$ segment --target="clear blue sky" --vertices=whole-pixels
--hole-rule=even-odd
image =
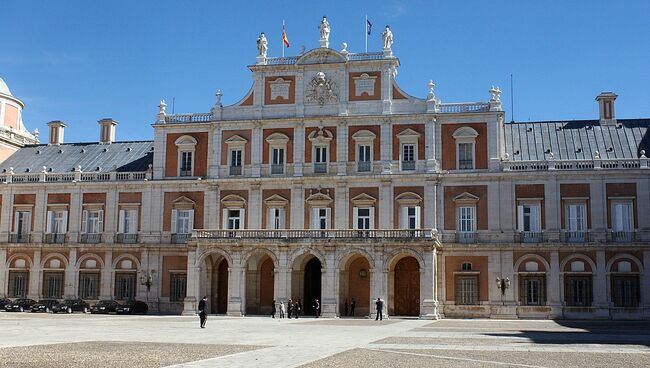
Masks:
[[[281,56],[281,25],[284,18],[291,46],[286,55],[297,55],[302,44],[309,50],[318,46],[317,25],[324,14],[333,26],[329,44],[338,50],[345,40],[351,53],[364,51],[364,15],[374,24],[368,51],[380,51],[380,31],[388,23],[395,35],[394,51],[401,61],[397,82],[411,95],[424,97],[428,80],[435,80],[437,96],[446,102],[487,100],[490,85],[500,85],[510,120],[509,74],[515,74],[515,120],[592,119],[598,115],[594,97],[603,89],[618,92],[617,117],[650,117],[650,1],[573,1],[565,0],[533,1],[500,0],[482,1],[320,1],[283,2],[253,1],[6,1],[2,6],[2,44],[0,48],[0,76],[4,78],[14,94],[25,102],[24,120],[29,130],[38,128],[46,142],[46,122],[54,119],[67,122],[66,142],[98,140],[97,119],[111,116],[118,121],[117,140],[153,139],[152,124],[159,99],[174,100],[176,113],[208,112],[214,102],[214,92],[221,88],[225,105],[240,100],[253,82],[247,66],[254,63],[256,54],[255,39],[264,30],[270,42],[269,56]]]

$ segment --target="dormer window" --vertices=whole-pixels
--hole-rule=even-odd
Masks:
[[[476,138],[478,137],[478,133],[473,128],[465,126],[458,129],[453,133],[453,137],[456,143],[456,166],[457,170],[471,170],[475,169],[475,152]]]
[[[197,141],[194,137],[188,135],[184,135],[177,139],[175,142],[178,152],[178,176],[185,177],[189,177],[194,176],[194,160],[195,152]]]
[[[418,141],[420,137],[419,133],[409,128],[408,128],[397,134],[397,137],[399,141],[400,153],[400,171],[416,171],[416,162],[418,159],[417,155],[418,147]]]

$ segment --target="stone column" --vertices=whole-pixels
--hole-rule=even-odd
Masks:
[[[159,306],[160,296],[162,289],[163,268],[162,267],[162,256],[159,250],[153,248],[148,250],[147,261],[147,268],[149,271],[153,270],[153,282],[146,299],[149,306],[149,310],[153,313],[160,313]]]
[[[336,288],[335,286],[338,278],[336,277],[339,271],[335,255],[333,246],[331,249],[327,250],[325,255],[326,259],[326,264],[321,271],[322,282],[321,295],[322,300],[320,301],[321,309],[321,316],[325,318],[333,318],[337,317],[338,301],[338,295],[336,295]],[[304,303],[308,303],[313,301],[306,301],[305,299]]]
[[[593,292],[593,305],[596,309],[595,314],[596,318],[609,318],[609,289],[607,281],[606,258],[605,251],[601,249],[596,251],[596,270],[593,270],[593,284],[592,288]]]
[[[182,314],[185,315],[192,315],[196,314],[198,305],[197,302],[201,299],[200,292],[200,267],[197,266],[198,255],[198,251],[195,247],[194,249],[188,249],[187,256],[187,275],[186,296],[184,300],[184,306]]]
[[[511,250],[502,249],[488,253],[488,270],[489,274],[488,278],[489,302],[491,306],[491,318],[501,318],[514,319],[518,318],[516,312],[516,301],[515,292],[518,282],[513,265],[513,255]],[[510,287],[506,289],[504,294],[497,286],[495,280],[498,278],[506,278],[510,280]]]
[[[112,281],[113,269],[112,250],[106,250],[104,258],[104,266],[101,270],[100,277],[100,292],[99,299],[112,299],[113,291],[113,279]]]
[[[7,296],[8,288],[8,282],[7,278],[8,274],[7,269],[3,266],[6,264],[7,260],[7,250],[5,249],[0,249],[0,265],[3,265],[2,269],[0,272],[0,297],[5,297]]]
[[[76,247],[69,250],[68,264],[65,269],[64,280],[64,298],[76,298],[78,289],[78,282],[77,251]]]
[[[437,162],[435,158],[435,144],[434,133],[436,117],[432,117],[426,121],[425,126],[425,150],[426,170],[429,174],[437,171]]]
[[[227,315],[238,317],[243,315],[245,288],[244,280],[245,282],[244,273],[246,269],[238,265],[235,266],[229,267],[228,291],[229,295],[228,298]]]
[[[282,246],[277,254],[279,267],[275,270],[274,291],[274,297],[277,303],[284,302],[286,303],[291,292],[290,284],[291,270],[290,266],[288,264],[288,247]]]
[[[388,269],[384,268],[384,254],[385,250],[383,246],[375,246],[373,250],[374,268],[370,270],[371,282],[369,306],[369,312],[370,318],[376,318],[376,311],[374,302],[378,296],[385,300],[386,303],[386,313],[388,308],[388,304],[392,303],[393,296],[388,294],[388,280],[389,274]],[[385,318],[389,314],[385,313]]]
[[[591,218],[590,240],[592,241],[605,242],[607,233],[606,216],[607,211],[606,204],[606,200],[605,185],[603,181],[599,180],[594,180],[590,182],[590,204],[591,210],[589,214]]]
[[[380,184],[379,193],[378,206],[378,210],[374,211],[376,212],[375,216],[379,216],[379,229],[391,229],[395,228],[394,224],[393,211],[393,191],[392,182],[389,180],[382,180]]]
[[[261,177],[262,149],[262,131],[261,122],[256,122],[253,129],[252,134],[251,151],[252,177]]]
[[[339,121],[337,128],[337,136],[336,140],[337,150],[337,175],[347,175],[348,147],[348,129],[347,125],[345,121]]]
[[[305,156],[305,129],[304,122],[299,122],[294,130],[294,142],[293,140],[294,147],[293,154],[294,176],[299,177],[303,176],[303,171]]]
[[[339,181],[336,186],[335,191],[335,203],[334,201],[335,209],[334,218],[332,222],[335,229],[346,229],[350,228],[349,223],[349,196],[348,191],[347,182],[343,181]]]
[[[420,288],[421,292],[420,297],[421,301],[420,310],[420,317],[424,319],[439,319],[438,304],[435,291],[435,285],[436,253],[435,249],[428,249],[423,252],[424,263],[424,267],[421,271],[420,278]]]
[[[262,210],[261,191],[259,183],[254,183],[250,185],[248,207],[248,229],[261,229],[262,217]]]
[[[291,189],[291,211],[290,215],[291,229],[302,229],[310,227],[308,224],[304,224],[304,207],[305,203],[304,192],[303,188],[302,183],[294,183]]]
[[[562,299],[560,293],[561,285],[559,252],[555,250],[550,252],[550,263],[549,261],[550,269],[547,278],[547,286],[548,304],[551,308],[551,317],[554,318],[562,317]]]
[[[41,250],[35,250],[33,258],[33,265],[30,269],[29,280],[29,287],[27,295],[27,298],[38,300],[42,294],[41,286],[42,282],[42,277],[41,254]]]
[[[221,127],[215,127],[213,131],[213,135],[210,148],[212,153],[210,158],[208,158],[209,162],[209,167],[208,176],[211,178],[217,178],[221,175],[219,175],[221,160],[222,131]]]
[[[382,120],[380,131],[380,148],[381,152],[380,154],[382,169],[383,174],[392,174],[392,130],[392,125],[389,119]]]

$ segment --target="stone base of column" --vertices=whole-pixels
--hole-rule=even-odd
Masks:
[[[490,318],[497,319],[518,319],[517,310],[516,306],[512,305],[492,306],[491,309]]]
[[[599,319],[609,319],[611,318],[609,310],[609,308],[605,307],[596,307],[594,313],[594,318]]]
[[[240,300],[232,300],[228,302],[227,311],[226,315],[232,317],[241,317],[245,314],[242,313],[241,302]]]
[[[334,302],[323,302],[321,305],[321,313],[320,317],[327,318],[338,318],[338,316],[336,312],[336,303]]]
[[[552,305],[551,308],[551,310],[549,314],[549,318],[552,319],[558,319],[563,317],[563,307],[560,305]]]
[[[438,309],[438,301],[431,299],[425,299],[422,303],[420,318],[423,319],[427,319],[436,320],[441,318]]]
[[[197,303],[196,298],[192,297],[186,297],[184,300],[184,305],[182,315],[185,316],[191,316],[196,315],[197,311]]]

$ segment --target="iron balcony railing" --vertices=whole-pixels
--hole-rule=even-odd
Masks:
[[[92,244],[100,243],[102,239],[102,235],[98,234],[84,233],[85,234],[81,234],[80,241],[81,243]]]
[[[314,168],[313,166],[314,173],[327,173],[327,163],[314,163]]]
[[[57,233],[46,233],[44,236],[43,242],[45,243],[56,244],[60,244],[65,243],[66,239],[66,234],[64,233],[61,234]]]
[[[187,242],[187,240],[193,235],[188,233],[189,234],[171,234],[171,242],[174,244],[183,244]]]
[[[360,172],[371,172],[372,170],[372,162],[368,161],[359,161],[357,164],[357,171]]]
[[[280,174],[284,174],[284,168],[285,168],[284,164],[272,164],[271,167],[271,174],[276,175]]]
[[[459,243],[476,243],[477,239],[476,233],[474,232],[457,232],[456,235],[456,242]]]
[[[309,229],[293,230],[289,229],[283,230],[258,230],[240,229],[236,230],[230,229],[220,229],[216,230],[195,230],[192,235],[195,239],[224,239],[233,238],[256,239],[295,239],[318,238],[345,238],[349,239],[378,238],[398,239],[413,238],[435,238],[437,233],[431,229],[402,229],[380,230],[334,229]]]
[[[636,240],[636,234],[634,230],[629,230],[625,231],[611,231],[609,240],[615,242],[632,242]]]
[[[229,175],[234,176],[238,176],[242,175],[242,166],[230,166],[229,169]]]
[[[562,239],[564,242],[571,243],[584,243],[589,242],[589,235],[588,231],[584,230],[567,230],[562,232]]]
[[[9,234],[9,243],[27,243],[31,242],[31,234],[25,233],[12,233],[14,234]]]
[[[529,231],[523,231],[518,233],[518,236],[519,242],[524,243],[540,243],[544,241],[543,233],[541,232]]]
[[[115,241],[116,243],[127,244],[134,244],[138,242],[138,234],[132,233],[134,234],[121,233],[119,233],[115,235]]]

